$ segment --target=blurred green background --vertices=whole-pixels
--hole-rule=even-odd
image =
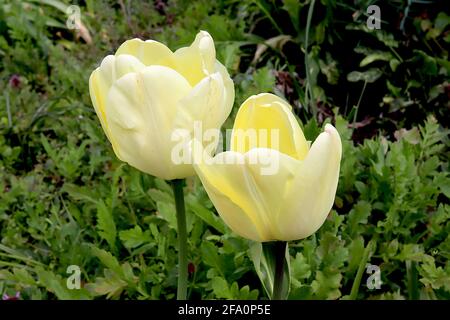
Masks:
[[[343,139],[343,156],[340,179],[335,204],[324,226],[312,237],[291,243],[291,299],[450,299],[450,197],[448,125],[449,121],[448,44],[450,40],[448,6],[445,0],[366,1],[334,0],[297,0],[85,1],[30,0],[26,1],[0,0],[0,293],[6,300],[19,292],[22,299],[174,299],[176,290],[176,221],[171,188],[166,182],[141,173],[116,159],[95,115],[89,96],[88,79],[103,57],[114,52],[123,41],[135,37],[163,41],[173,50],[190,44],[199,30],[207,30],[215,40],[218,59],[226,66],[235,83],[236,99],[232,115],[223,128],[231,128],[238,106],[250,95],[262,92],[272,92],[283,97],[291,103],[308,140],[314,140],[326,122],[335,124]],[[187,180],[185,189],[188,214],[189,250],[189,295],[191,299],[267,299],[254,269],[249,250],[253,244],[233,234],[218,217],[198,179],[194,177]],[[381,8],[381,30],[370,30],[367,26],[367,7],[374,4]],[[69,265],[78,265],[81,271],[81,290],[69,290],[66,285]],[[380,269],[381,287],[370,289],[371,273],[366,270],[367,263]],[[75,20],[78,8],[81,20]]]

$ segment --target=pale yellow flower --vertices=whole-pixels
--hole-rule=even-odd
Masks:
[[[259,94],[246,100],[238,111],[231,138],[231,150],[217,155],[212,159],[202,153],[203,147],[195,141],[192,147],[195,160],[194,167],[218,213],[234,232],[246,238],[257,241],[294,240],[305,238],[317,231],[324,222],[333,205],[338,182],[342,148],[340,136],[334,127],[328,124],[310,147],[288,104],[283,100],[272,94]],[[269,136],[271,131],[278,130],[280,143],[271,143],[258,138],[253,140],[242,134],[246,129],[269,130]],[[268,174],[263,171],[272,165],[277,170]]]
[[[139,39],[129,40],[122,44],[115,54],[105,57],[100,66],[90,75],[89,86],[92,102],[103,129],[119,159],[144,172],[167,180],[187,177],[194,174],[192,165],[187,163],[180,164],[172,162],[171,153],[176,142],[171,138],[175,129],[182,129],[192,132],[195,121],[201,121],[203,129],[220,128],[231,111],[234,99],[234,85],[225,67],[217,61],[213,39],[207,32],[202,31],[197,34],[194,42],[188,47],[181,48],[174,52],[161,43],[151,40],[143,41]]]

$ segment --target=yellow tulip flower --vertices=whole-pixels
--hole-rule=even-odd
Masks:
[[[103,129],[111,144],[116,155],[119,159],[144,172],[168,180],[185,178],[195,173],[190,163],[174,163],[171,158],[171,153],[175,144],[172,135],[175,130],[182,129],[186,132],[193,132],[194,121],[200,121],[204,129],[219,128],[226,119],[231,111],[234,99],[234,85],[225,67],[217,61],[213,39],[206,31],[200,31],[191,46],[181,48],[173,52],[164,45],[156,41],[135,39],[129,40],[122,44],[114,55],[110,55],[103,59],[102,64],[90,75],[89,86],[92,102]]]
[[[194,157],[194,167],[217,211],[228,226],[236,233],[243,237],[260,242],[278,240],[287,241],[305,238],[317,231],[324,222],[333,205],[338,182],[342,149],[340,137],[336,129],[328,123],[324,130],[310,146],[292,112],[290,104],[272,94],[263,93],[249,98],[241,106],[236,117],[231,137],[230,151],[220,153],[212,158],[204,154],[202,145],[195,140],[191,146]],[[264,140],[258,135],[247,134],[252,130],[259,132],[266,131]],[[276,141],[271,141],[274,132],[278,133]],[[264,172],[268,167],[277,169],[270,172]]]

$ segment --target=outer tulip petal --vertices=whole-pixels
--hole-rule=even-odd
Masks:
[[[101,64],[91,75],[89,81],[89,87],[91,99],[95,110],[102,126],[115,151],[116,155],[121,159],[121,157],[113,137],[110,132],[106,118],[107,107],[106,100],[109,89],[114,82],[125,74],[138,71],[145,67],[145,66],[132,56],[127,55],[123,55],[119,57],[112,56],[110,55],[103,59]]]
[[[224,100],[224,107],[220,109],[222,112],[220,118],[220,122],[221,126],[225,122],[232,110],[234,102],[235,94],[234,84],[228,73],[227,69],[220,62],[216,61],[216,65],[215,70],[220,73],[221,77],[222,77],[225,89],[223,98]]]
[[[251,193],[258,202],[258,209],[269,219],[266,227],[270,236],[263,241],[280,240],[288,240],[284,231],[275,221],[283,214],[280,210],[282,209],[282,202],[290,190],[295,177],[295,174],[302,162],[275,150],[262,148],[255,148],[245,154],[246,164],[249,176],[253,183],[251,186]]]
[[[299,125],[291,111],[291,107],[283,100],[273,94],[263,93],[249,98],[243,103],[238,112],[236,117],[231,140],[231,150],[244,153],[253,148],[269,148],[279,150],[280,152],[300,160],[304,158],[308,151],[308,144]]]
[[[155,65],[161,65],[173,68],[175,67],[173,53],[168,47],[161,43],[153,40],[148,40],[144,41],[140,39],[136,38],[124,42],[119,48],[116,52],[116,56],[125,54],[134,56],[139,60],[146,66]]]
[[[173,179],[174,172],[167,169],[174,166],[167,166],[171,161],[171,150],[172,146],[171,137],[173,122],[178,102],[192,89],[187,81],[177,72],[169,68],[161,66],[149,66],[139,72],[127,74],[114,83],[109,92],[107,102],[109,108],[106,117],[111,133],[115,138],[120,148],[119,152],[123,160],[140,170],[165,179]],[[180,170],[186,170],[185,166],[181,166]]]
[[[176,66],[176,70],[182,74],[189,82],[193,86],[194,86],[205,77],[215,72],[216,54],[213,40],[209,33],[205,31],[200,31],[197,35],[191,46],[178,49],[174,54]]]
[[[325,126],[325,132],[321,133],[312,146],[307,156],[302,164],[298,169],[296,176],[289,193],[283,202],[283,207],[280,212],[278,219],[274,223],[278,224],[285,235],[285,240],[294,240],[307,237],[315,232],[324,222],[332,207],[334,200],[338,182],[342,147],[339,134],[335,128],[329,124]]]
[[[194,151],[194,168],[202,183],[208,195],[221,217],[230,228],[240,236],[257,241],[262,241],[267,238],[265,227],[259,216],[255,213],[252,200],[247,198],[247,194],[243,177],[243,171],[245,168],[242,164],[231,165],[223,164],[224,158],[232,158],[236,161],[242,163],[245,161],[243,155],[232,152],[228,152],[222,153],[213,158],[209,158],[198,141],[194,140],[195,142],[193,149],[198,151]],[[214,162],[209,164],[205,162]]]
[[[239,235],[257,241],[268,241],[278,239],[283,239],[283,233],[276,224],[272,223],[273,219],[278,216],[280,208],[279,200],[283,198],[294,175],[295,169],[298,165],[299,161],[282,154],[275,150],[267,149],[254,149],[244,155],[232,151],[222,153],[213,158],[206,154],[202,154],[197,150],[197,156],[194,156],[194,167],[217,210],[226,223]],[[197,146],[201,151],[203,148]]]

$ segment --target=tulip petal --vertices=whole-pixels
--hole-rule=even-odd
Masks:
[[[194,168],[202,183],[208,195],[221,217],[225,222],[234,232],[243,237],[257,241],[261,241],[267,237],[265,228],[260,219],[254,211],[252,200],[246,198],[245,184],[242,180],[244,167],[241,165],[228,165],[221,163],[226,158],[234,158],[238,162],[244,162],[243,155],[237,153],[229,152],[222,153],[211,159],[215,163],[211,164],[207,164],[203,161],[203,157],[207,157],[200,142],[196,141],[197,147],[193,148],[202,151],[194,153]]]
[[[194,86],[205,77],[215,72],[216,55],[214,41],[208,32],[204,31],[200,31],[197,35],[193,43],[188,47],[184,47],[179,49],[174,52],[175,64],[176,64],[175,69],[183,75],[189,82],[193,86]]]
[[[280,152],[299,160],[304,159],[309,149],[308,144],[299,125],[291,111],[291,107],[282,99],[272,94],[264,93],[249,98],[243,103],[238,112],[236,117],[231,140],[231,150],[242,153],[244,153],[253,148],[269,148],[279,150]]]
[[[331,209],[334,201],[339,177],[339,173],[342,150],[341,140],[338,131],[331,125],[327,124],[325,127],[325,132],[321,133],[313,144],[306,158],[298,169],[295,178],[288,195],[283,203],[283,207],[277,220],[278,224],[285,234],[287,240],[292,240],[301,239],[307,237],[315,232],[323,224]]]
[[[106,101],[108,92],[112,84],[119,78],[128,73],[138,71],[145,67],[145,66],[132,56],[128,55],[124,55],[117,57],[110,55],[103,59],[101,64],[91,75],[89,81],[89,89],[94,108],[104,131],[112,145],[115,152],[119,159],[121,159],[121,157],[113,137],[110,133],[109,127],[106,118],[107,106]]]
[[[210,159],[208,154],[201,153],[202,147],[197,145],[194,158],[194,168],[214,205],[221,216],[234,232],[246,238],[257,241],[269,241],[283,238],[283,233],[273,221],[273,217],[279,216],[280,202],[294,177],[294,173],[299,161],[271,149],[253,149],[245,155],[232,151],[221,153]]]
[[[190,128],[195,121],[202,121],[203,131],[212,128],[218,129],[222,124],[222,114],[224,106],[224,86],[222,78],[219,73],[215,73],[200,81],[192,90],[191,92],[180,101],[179,106],[174,125],[175,128]]]
[[[259,148],[254,148],[245,154],[246,164],[249,176],[253,182],[253,194],[257,195],[258,201],[260,208],[260,212],[264,212],[268,220],[267,228],[270,230],[271,238],[266,240],[287,240],[284,231],[276,222],[281,210],[283,201],[290,190],[295,178],[295,174],[302,162],[273,149]]]
[[[136,73],[130,73],[117,80],[110,89],[107,100],[108,110],[106,117],[112,135],[116,138],[123,160],[140,170],[165,179],[170,179],[175,173],[167,169],[171,159],[171,150],[173,145],[171,137],[173,122],[179,101],[192,90],[189,84],[178,72],[163,66],[149,66]],[[185,170],[185,166],[180,166],[180,170]]]
[[[155,65],[159,65],[166,66],[171,68],[175,68],[173,53],[168,47],[161,43],[153,40],[148,40],[144,41],[140,39],[137,38],[125,41],[118,49],[115,55],[117,56],[125,54],[134,56],[146,66]]]
[[[225,89],[224,94],[224,108],[221,108],[222,112],[220,119],[221,125],[225,122],[232,110],[234,102],[235,96],[235,92],[233,80],[231,79],[227,70],[219,61],[216,61],[216,65],[215,70],[220,73],[221,77],[222,77]]]

